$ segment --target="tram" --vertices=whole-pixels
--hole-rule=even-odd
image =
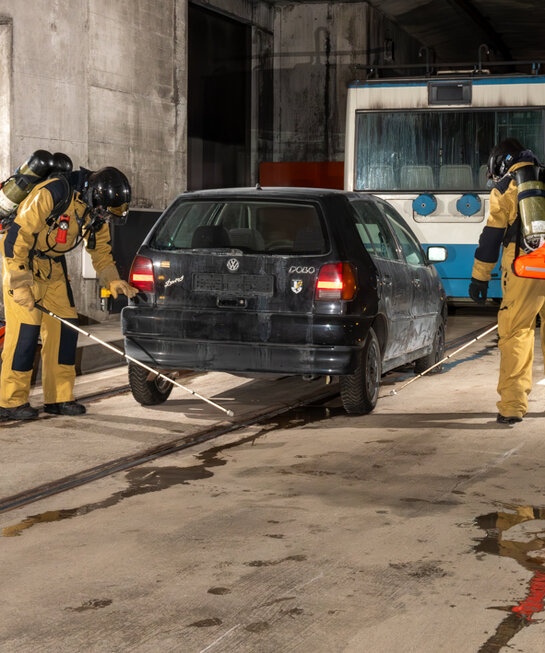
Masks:
[[[436,265],[450,300],[467,298],[475,249],[488,215],[488,199],[491,183],[487,178],[487,161],[491,148],[504,138],[513,137],[533,151],[542,163],[545,159],[545,79],[538,64],[532,64],[531,73],[492,74],[480,68],[410,77],[371,79],[353,82],[348,89],[345,155],[345,189],[373,193],[389,201],[409,223],[424,245],[441,245],[448,250],[447,260]],[[499,264],[494,270],[489,288],[489,297],[501,297]]]

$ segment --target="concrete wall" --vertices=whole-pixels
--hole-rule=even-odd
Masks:
[[[133,186],[135,207],[163,207],[185,184],[185,26],[186,0],[33,0],[31,5],[14,0],[0,0],[0,19],[7,16],[13,20],[13,52],[11,154],[11,165],[15,166],[37,147],[69,153],[76,165],[94,168],[110,164],[126,170]]]
[[[274,32],[275,78],[274,161],[298,161],[343,160],[346,99],[346,90],[349,82],[366,74],[359,66],[375,63],[387,63],[392,46],[396,63],[409,63],[417,61],[419,44],[398,28],[365,2],[320,2],[314,3],[287,3],[277,6]]]
[[[75,165],[94,169],[113,164],[127,173],[133,188],[133,207],[163,209],[186,185],[186,94],[185,53],[187,0],[32,0],[31,4],[13,0],[0,0],[0,23],[12,20],[13,30],[9,156],[0,157],[0,178],[4,178],[34,150],[40,148],[68,153]],[[78,311],[95,319],[104,317],[98,310],[96,282],[80,280],[81,254],[79,250],[68,258]],[[0,32],[0,67],[3,40]],[[0,125],[0,140],[4,124]]]
[[[4,179],[3,175],[7,175],[10,163],[10,157],[11,109],[11,93],[10,74],[12,62],[12,25],[10,19],[0,19],[0,178]]]

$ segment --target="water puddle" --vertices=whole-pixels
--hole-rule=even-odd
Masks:
[[[85,515],[96,510],[108,508],[129,497],[163,490],[178,485],[183,485],[195,481],[212,477],[213,473],[210,468],[225,465],[227,461],[218,457],[221,452],[253,441],[273,430],[295,428],[343,414],[345,410],[340,406],[307,405],[295,408],[261,423],[261,430],[244,439],[206,450],[197,456],[202,462],[194,466],[184,467],[171,466],[167,467],[155,467],[145,466],[133,468],[126,473],[128,487],[103,500],[74,508],[49,511],[28,517],[19,523],[2,529],[1,535],[5,537],[19,536],[25,530],[39,524],[54,522]]]
[[[476,518],[475,523],[487,534],[474,548],[475,553],[497,555],[514,559],[532,574],[525,597],[514,606],[490,608],[506,611],[507,615],[499,625],[494,634],[479,648],[479,653],[496,653],[504,647],[512,648],[511,641],[519,631],[537,621],[535,615],[544,611],[545,595],[545,509],[531,506],[510,506],[505,506],[505,510],[486,514]]]
[[[138,467],[127,472],[126,476],[128,487],[101,501],[91,503],[75,508],[50,511],[28,517],[19,523],[2,529],[2,536],[7,537],[19,536],[25,530],[38,524],[59,521],[85,515],[96,510],[107,508],[117,504],[127,498],[151,492],[157,492],[178,485],[187,484],[191,481],[205,479],[214,475],[208,468],[226,464],[226,461],[209,455],[213,450],[202,453],[203,462],[197,465],[188,467]]]
[[[336,399],[329,403],[334,405],[326,405],[312,404],[304,406],[299,406],[259,423],[262,428],[254,437],[258,437],[273,430],[284,429],[300,428],[304,426],[339,416],[346,416],[346,412],[342,406],[339,399]]]

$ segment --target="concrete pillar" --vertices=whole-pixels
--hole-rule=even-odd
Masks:
[[[12,81],[11,77],[12,63],[12,24],[11,19],[0,17],[0,181],[3,181],[10,173],[11,118],[11,87]]]

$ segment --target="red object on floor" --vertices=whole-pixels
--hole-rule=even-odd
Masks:
[[[530,586],[528,596],[518,605],[512,608],[513,612],[517,613],[522,617],[529,621],[532,621],[532,616],[537,612],[542,612],[544,608],[545,590],[545,572],[541,571],[536,571],[530,582]]]

